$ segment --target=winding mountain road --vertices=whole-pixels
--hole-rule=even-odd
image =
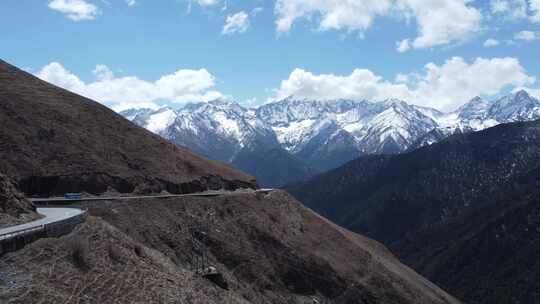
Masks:
[[[37,208],[37,213],[42,214],[44,218],[23,224],[13,226],[0,229],[0,240],[12,237],[12,236],[22,232],[26,232],[30,231],[34,229],[41,229],[45,225],[52,223],[57,222],[71,218],[81,214],[86,211],[76,208]]]
[[[51,203],[65,203],[83,201],[99,201],[122,200],[145,199],[175,198],[176,197],[213,197],[217,196],[237,194],[252,193],[268,193],[274,190],[272,189],[256,189],[258,190],[244,189],[246,190],[232,191],[208,191],[195,193],[185,194],[171,194],[157,195],[135,196],[110,196],[88,197],[84,197],[74,199],[61,197],[45,198],[34,198],[29,200],[36,204]]]
[[[84,197],[73,199],[60,197],[48,198],[39,198],[29,199],[34,203],[39,205],[54,204],[63,204],[84,201],[99,201],[122,200],[145,199],[155,199],[181,197],[212,197],[216,196],[249,193],[269,193],[274,189],[266,189],[250,190],[249,189],[237,191],[209,191],[197,193],[173,195],[172,194],[162,195],[136,196],[122,196],[100,197]],[[37,208],[38,213],[44,216],[42,219],[18,225],[0,229],[0,240],[10,238],[18,234],[40,229],[45,225],[65,220],[76,216],[86,211],[76,208],[43,207],[45,208]]]

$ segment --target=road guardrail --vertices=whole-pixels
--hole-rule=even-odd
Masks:
[[[87,210],[82,210],[82,212],[72,217],[58,221],[44,224],[38,226],[26,228],[8,233],[0,234],[0,256],[4,255],[4,254],[18,250],[40,238],[53,237],[58,237],[69,233],[79,224],[85,222],[87,215]]]

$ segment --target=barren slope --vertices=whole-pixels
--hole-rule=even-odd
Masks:
[[[42,239],[26,247],[21,251],[9,254],[0,259],[0,302],[14,304],[43,303],[191,303],[203,304],[224,303],[221,299],[224,295],[223,291],[187,270],[178,267],[160,253],[143,246],[100,219],[91,217],[70,235],[57,239]],[[246,303],[235,299],[232,303]]]
[[[22,194],[18,192],[12,181],[6,176],[0,173],[0,228],[2,228],[30,221],[39,218],[38,214],[34,212],[32,205]]]
[[[208,248],[210,263],[223,273],[231,289],[231,293],[239,296],[252,303],[312,303],[306,301],[314,297],[328,300],[332,303],[459,303],[455,299],[399,262],[380,244],[336,226],[301,205],[285,192],[275,191],[268,195],[242,194],[211,198],[183,198],[121,202],[96,202],[84,204],[94,216],[99,216],[135,240],[164,254],[183,272],[190,267],[191,247],[189,228],[201,225],[205,235],[201,240]]]
[[[208,188],[254,186],[254,178],[222,164],[199,157],[182,147],[178,147],[135,125],[100,104],[47,83],[0,60],[0,120],[3,124],[0,133],[0,170],[15,179],[25,193],[47,195],[75,191],[85,191],[93,193],[101,193],[111,189],[121,192],[157,192],[164,190],[175,193],[196,191]]]

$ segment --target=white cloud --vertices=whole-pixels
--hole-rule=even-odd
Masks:
[[[418,27],[419,36],[411,40],[409,44],[416,49],[427,48],[461,41],[467,38],[472,34],[479,31],[481,27],[482,16],[479,10],[469,5],[472,0],[365,0],[361,1],[355,0],[277,0],[275,7],[275,13],[277,17],[276,26],[279,33],[288,32],[298,19],[317,20],[319,30],[346,30],[350,32],[356,31],[361,34],[370,27],[377,16],[399,16],[415,20]]]
[[[251,15],[255,17],[256,16],[264,10],[264,8],[262,7],[258,7],[254,8],[251,12]]]
[[[530,16],[530,20],[533,22],[540,22],[540,0],[529,0],[530,9],[533,14]]]
[[[479,10],[469,5],[470,0],[433,0],[429,1],[421,0],[398,0],[398,6],[403,12],[407,18],[415,18],[419,28],[419,37],[415,38],[411,45],[415,48],[419,49],[432,47],[462,41],[466,39],[472,34],[479,31],[481,27],[482,16]]]
[[[136,0],[126,0],[126,4],[129,6],[134,6],[136,4]]]
[[[397,47],[397,51],[401,53],[407,52],[410,48],[409,39],[405,39],[397,43],[396,45]]]
[[[215,86],[215,77],[205,69],[195,70],[179,70],[172,74],[166,75],[154,82],[145,81],[134,76],[116,77],[107,66],[99,65],[95,68],[96,81],[88,83],[83,82],[80,78],[63,67],[60,63],[52,62],[41,69],[36,76],[44,80],[76,93],[103,103],[118,111],[130,108],[157,107],[156,102],[162,100],[181,103],[192,101],[207,101],[224,96],[219,92],[211,89]]]
[[[518,40],[528,41],[532,41],[537,39],[537,36],[535,32],[531,31],[520,31],[514,35],[514,38]]]
[[[491,13],[496,14],[503,15],[511,19],[522,19],[527,18],[527,0],[491,0],[490,3]]]
[[[259,103],[257,98],[256,97],[252,97],[245,100],[241,103],[242,105],[249,108],[256,107]]]
[[[290,75],[288,79],[281,82],[281,86],[276,93],[276,99],[282,99],[292,95],[296,98],[301,98],[321,100],[330,100],[343,98],[350,99],[380,99],[393,97],[408,98],[409,91],[406,85],[402,84],[395,84],[385,81],[381,77],[366,69],[355,69],[350,75],[344,76],[329,74],[316,75],[310,72],[300,69],[295,69]]]
[[[295,69],[286,80],[283,80],[273,99],[282,99],[289,96],[300,98],[323,100],[331,100],[341,98],[379,100],[390,98],[399,98],[418,105],[430,106],[443,110],[453,110],[477,95],[495,95],[507,86],[525,86],[534,84],[535,78],[528,75],[517,59],[513,58],[494,58],[490,59],[478,58],[473,63],[467,63],[463,58],[454,57],[439,65],[430,62],[426,65],[421,73],[397,74],[395,82],[387,81],[369,70],[361,69],[356,69],[349,75],[344,76],[329,74],[316,75],[310,72],[300,69]]]
[[[500,13],[507,12],[510,8],[510,4],[508,1],[502,0],[491,0],[490,3],[491,11],[494,13]]]
[[[97,65],[93,71],[93,73],[96,77],[98,80],[103,81],[112,80],[114,77],[114,73],[105,65]]]
[[[337,30],[346,29],[350,31],[363,31],[370,27],[375,17],[387,14],[391,6],[390,0],[364,0],[360,1],[354,0],[277,0],[275,7],[275,13],[278,18],[276,22],[278,32],[288,32],[297,19],[305,18],[310,19],[316,14],[318,18],[320,30],[328,30],[333,29]]]
[[[197,2],[199,5],[204,7],[205,6],[210,6],[214,5],[218,3],[218,0],[197,0]]]
[[[225,24],[223,28],[222,33],[226,35],[229,35],[237,33],[242,33],[246,32],[249,27],[250,23],[248,14],[243,11],[241,11],[237,13],[236,14],[227,16]]]
[[[483,45],[485,47],[494,47],[499,45],[500,43],[500,41],[492,38],[490,38],[486,40]]]
[[[41,69],[36,75],[36,76],[40,78],[56,85],[63,88],[74,91],[81,91],[85,85],[78,77],[67,70],[60,64],[56,62],[52,62]]]
[[[395,78],[395,82],[400,83],[406,83],[410,81],[410,76],[406,74],[398,73]]]
[[[48,5],[49,8],[66,14],[68,18],[74,21],[91,20],[95,19],[100,13],[99,8],[93,4],[89,3],[84,0],[51,0]]]
[[[491,12],[496,15],[500,15],[504,16],[509,19],[524,19],[528,18],[532,22],[540,22],[540,0],[490,0],[490,4]]]
[[[455,57],[446,61],[443,65],[439,66],[431,62],[425,66],[425,74],[418,81],[414,90],[415,97],[420,104],[437,106],[440,109],[451,110],[456,108],[475,96],[482,95],[493,95],[498,93],[507,86],[523,86],[535,83],[535,77],[529,76],[516,58],[494,58],[490,59],[478,58],[473,62],[469,64],[459,57]]]
[[[518,87],[513,90],[514,93],[518,91],[523,90],[527,91],[530,95],[538,99],[540,99],[540,89],[537,89],[525,87]]]

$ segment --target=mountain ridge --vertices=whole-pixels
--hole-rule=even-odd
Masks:
[[[135,122],[176,143],[190,148],[211,158],[234,164],[234,157],[241,151],[244,156],[250,147],[259,147],[255,150],[280,149],[297,158],[295,167],[309,167],[303,174],[298,174],[293,178],[280,178],[290,183],[310,177],[314,173],[330,170],[365,154],[398,154],[437,142],[455,133],[478,131],[502,123],[540,119],[540,101],[523,91],[518,92],[490,101],[475,97],[455,111],[445,113],[432,108],[412,105],[402,100],[392,99],[374,102],[365,100],[335,100],[323,101],[289,98],[248,109],[230,100],[218,100],[207,103],[190,104],[178,110],[167,108],[154,111],[143,108],[137,116],[137,110],[130,110],[120,113]],[[255,168],[261,172],[268,167]],[[167,126],[158,130],[155,125]],[[285,163],[294,163],[289,158]],[[272,178],[262,177],[266,181]],[[162,115],[167,110],[168,116]]]
[[[538,200],[540,169],[540,120],[502,124],[481,131],[455,134],[437,143],[398,155],[372,155],[361,157],[333,170],[319,175],[307,181],[287,186],[287,190],[300,201],[322,215],[347,228],[382,242],[409,265],[467,303],[537,303],[540,272],[536,257],[540,251],[537,240],[540,229],[540,204]]]

